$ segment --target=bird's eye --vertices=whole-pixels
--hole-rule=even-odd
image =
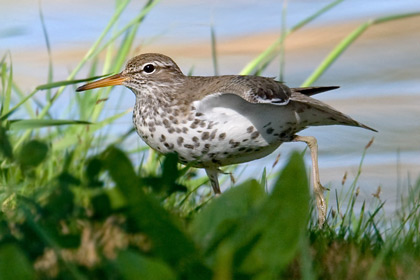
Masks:
[[[143,69],[143,71],[147,73],[151,73],[154,72],[155,68],[156,67],[152,64],[146,64]]]

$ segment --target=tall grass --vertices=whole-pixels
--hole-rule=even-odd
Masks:
[[[120,147],[134,129],[118,137],[113,146],[97,134],[129,111],[103,117],[104,100],[112,89],[103,89],[87,94],[74,93],[74,84],[119,71],[130,53],[136,33],[144,19],[160,1],[149,1],[128,24],[118,29],[118,22],[129,1],[117,1],[115,12],[103,31],[65,81],[53,82],[53,60],[50,64],[47,83],[26,94],[14,83],[12,53],[5,53],[0,60],[1,94],[0,123],[0,279],[99,279],[276,279],[280,278],[329,279],[416,279],[420,272],[419,220],[420,179],[410,187],[409,198],[401,198],[401,208],[391,220],[383,214],[383,201],[372,207],[363,203],[361,209],[356,209],[358,175],[353,181],[349,192],[341,196],[331,208],[325,227],[319,230],[312,215],[308,183],[302,156],[296,153],[291,155],[286,166],[278,175],[268,179],[265,172],[259,182],[251,178],[214,199],[208,188],[201,188],[209,179],[197,175],[193,169],[177,165],[176,156],[160,157],[146,148],[123,151]],[[247,65],[241,74],[261,73],[279,52],[279,48],[290,33],[297,31],[341,2],[333,2],[282,34],[279,40]],[[337,46],[305,84],[313,83],[370,25],[419,14],[418,13],[375,19],[359,28]],[[55,120],[53,110],[64,93],[74,95],[74,102],[65,111],[70,113],[68,118]],[[215,32],[212,26],[211,30],[214,68],[218,70]],[[94,77],[81,80],[74,79],[84,67]],[[133,164],[129,157],[135,153],[140,154],[141,164]],[[45,39],[48,47],[48,29],[40,12]],[[49,91],[41,102],[34,99],[41,90]],[[103,69],[98,69],[99,54],[104,54]],[[363,163],[369,144],[362,153],[359,174]],[[273,190],[267,191],[267,180],[273,184]],[[27,119],[14,119],[18,112]]]

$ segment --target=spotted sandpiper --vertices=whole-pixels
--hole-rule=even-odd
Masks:
[[[301,141],[307,144],[311,153],[313,182],[318,212],[319,225],[323,224],[326,217],[326,207],[323,194],[324,189],[319,180],[317,153],[317,140],[313,137],[295,135],[308,126],[331,125],[346,125],[375,130],[356,121],[322,102],[310,97],[315,94],[334,89],[339,87],[321,87],[291,88],[271,78],[252,76],[229,75],[223,76],[186,76],[172,59],[164,55],[155,53],[147,53],[132,58],[121,73],[81,86],[76,91],[83,91],[105,86],[124,85],[134,92],[136,99],[133,115],[134,124],[139,135],[150,147],[162,154],[177,153],[180,162],[205,169],[215,193],[220,193],[218,179],[219,167],[223,166],[251,161],[269,155],[284,142]]]

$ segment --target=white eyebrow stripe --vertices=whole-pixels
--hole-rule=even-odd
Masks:
[[[147,62],[142,65],[141,68],[142,70],[146,65],[150,64],[163,68],[171,66],[173,66],[173,64],[164,63],[156,61],[152,61],[154,62]]]

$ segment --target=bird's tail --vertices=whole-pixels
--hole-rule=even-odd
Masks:
[[[307,120],[310,126],[325,125],[336,125],[334,124],[354,126],[364,128],[373,131],[378,132],[374,129],[357,121],[350,117],[336,110],[330,106],[318,100],[301,93],[292,91],[292,95],[290,98],[291,103],[298,107],[296,110],[299,114],[301,119]]]

